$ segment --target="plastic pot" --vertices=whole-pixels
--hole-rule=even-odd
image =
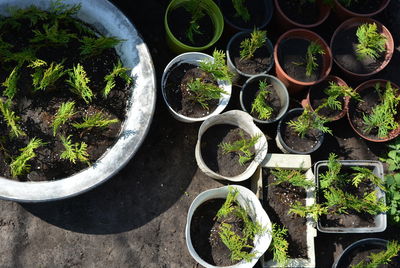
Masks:
[[[202,51],[212,46],[218,41],[222,34],[224,27],[224,22],[222,14],[220,10],[216,4],[211,0],[198,0],[200,3],[200,8],[211,18],[213,25],[214,29],[213,36],[212,40],[207,44],[203,46],[197,47],[186,44],[183,43],[174,36],[169,26],[168,21],[168,16],[171,11],[182,6],[192,0],[172,0],[168,6],[165,13],[164,20],[164,25],[166,33],[166,37],[167,43],[171,50],[177,54],[185,52],[194,51]]]
[[[337,260],[336,260],[332,266],[332,268],[348,268],[352,260],[351,258],[354,253],[362,251],[371,250],[371,249],[386,250],[388,241],[383,239],[377,238],[366,238],[357,241],[348,246],[341,254]]]
[[[257,235],[254,240],[254,247],[252,250],[256,255],[249,263],[243,260],[236,264],[228,267],[231,268],[244,268],[253,267],[268,248],[271,242],[272,238],[270,234],[272,230],[270,220],[258,199],[253,192],[244,187],[236,185],[229,186],[237,189],[239,193],[237,199],[240,206],[246,209],[251,219],[260,223],[262,227],[267,230],[261,235]],[[185,230],[186,244],[191,255],[195,260],[197,262],[204,267],[209,268],[213,268],[218,267],[208,263],[201,258],[195,250],[192,243],[190,231],[191,223],[194,212],[199,206],[208,200],[227,197],[229,190],[228,186],[224,186],[219,188],[208,190],[201,193],[194,199],[189,209],[187,217],[187,221]]]
[[[384,69],[388,64],[393,56],[394,50],[394,42],[392,36],[390,32],[384,25],[377,21],[369,18],[351,18],[351,19],[344,21],[335,31],[332,36],[331,40],[330,45],[332,52],[334,52],[334,42],[339,32],[352,28],[354,28],[366,23],[375,23],[377,26],[378,32],[386,37],[386,52],[384,60],[378,68],[371,72],[367,73],[356,73],[347,69],[343,66],[336,59],[334,54],[333,59],[336,64],[340,69],[344,71],[346,75],[353,79],[359,80],[366,79],[371,76],[378,73]]]
[[[198,138],[195,150],[195,156],[197,164],[202,171],[204,173],[208,176],[217,179],[238,182],[243,181],[249,178],[253,175],[257,168],[263,161],[267,153],[268,145],[266,138],[263,133],[254,123],[250,115],[240,110],[233,110],[211,117],[204,121],[200,127],[198,134]],[[241,128],[251,136],[254,136],[260,134],[261,136],[255,145],[255,155],[251,163],[243,173],[233,177],[229,177],[221,175],[211,170],[204,161],[201,152],[201,143],[202,137],[206,130],[215,125],[219,125],[220,124],[226,124],[235,126]]]
[[[126,40],[116,47],[117,52],[120,56],[124,66],[132,68],[131,75],[135,82],[131,89],[131,93],[127,102],[126,116],[116,141],[93,165],[71,176],[52,181],[31,182],[21,182],[0,177],[0,198],[20,202],[41,202],[58,200],[78,195],[92,189],[106,181],[118,172],[132,157],[137,151],[147,135],[154,112],[156,97],[155,74],[150,54],[144,42],[131,22],[121,11],[108,1],[104,0],[89,0],[85,1],[71,0],[67,4],[81,4],[81,8],[75,17],[92,26],[102,34],[106,36],[112,36]],[[10,16],[9,7],[27,8],[33,5],[45,10],[50,9],[52,1],[38,0],[3,0],[0,5],[0,15],[5,16]]]
[[[266,27],[270,21],[273,15],[274,6],[273,5],[272,0],[262,0],[263,4],[262,6],[258,6],[259,9],[256,11],[262,13],[262,20],[258,23],[251,23],[250,21],[249,25],[244,24],[246,23],[240,24],[236,23],[233,19],[232,16],[229,16],[227,10],[224,9],[223,3],[229,2],[225,0],[218,0],[217,2],[223,14],[224,19],[227,25],[231,30],[231,32],[238,31],[251,31],[255,28],[260,29],[262,29]]]
[[[314,109],[318,107],[312,107],[312,103],[313,95],[317,93],[316,92],[317,90],[321,90],[317,85],[313,85],[315,86],[310,87],[306,97],[301,103],[304,109],[307,106],[309,106],[313,112],[314,111],[316,110]],[[344,102],[344,106],[342,107],[342,111],[337,115],[331,118],[327,118],[327,120],[332,121],[336,121],[342,118],[346,115],[348,108],[348,104],[350,99],[349,97],[345,97],[343,98]],[[339,85],[340,86],[348,86],[346,82],[340,78],[339,77],[330,75],[323,81],[333,82]]]
[[[282,132],[284,128],[284,125],[295,117],[301,115],[304,109],[302,108],[296,108],[289,111],[283,116],[279,122],[277,129],[277,134],[275,140],[279,149],[283,152],[287,154],[310,154],[314,152],[319,149],[323,142],[324,138],[324,133],[320,132],[320,134],[317,138],[317,143],[314,147],[307,151],[303,152],[295,150],[288,146],[285,142],[282,136]]]
[[[280,36],[274,48],[274,55],[275,69],[277,76],[287,87],[290,93],[297,93],[307,86],[311,86],[320,82],[324,80],[329,74],[331,70],[332,66],[332,54],[330,49],[324,40],[317,34],[311,31],[304,29],[294,29],[287,32]],[[315,42],[321,46],[325,52],[323,56],[323,70],[321,75],[319,79],[315,81],[307,82],[300,81],[295,79],[287,74],[283,69],[281,64],[279,61],[279,52],[280,46],[282,42],[288,39],[292,39],[293,38],[298,39],[302,39]]]
[[[400,132],[400,126],[396,129],[389,132],[388,136],[383,138],[375,138],[368,136],[364,135],[354,124],[352,120],[352,114],[355,112],[353,108],[353,104],[356,100],[351,99],[348,106],[349,106],[347,113],[348,120],[353,130],[361,137],[369,141],[376,142],[386,142],[391,140],[399,136]],[[382,86],[384,87],[388,81],[389,80],[378,79],[374,79],[376,80],[370,80],[363,83],[358,86],[355,90],[357,91],[360,95],[362,91],[372,87],[372,88],[378,83]],[[400,89],[400,87],[392,82],[390,82],[393,88],[394,87]],[[400,119],[398,118],[397,120],[400,125]]]
[[[381,4],[379,8],[376,11],[369,13],[364,14],[351,11],[342,5],[339,0],[335,0],[335,4],[334,11],[338,18],[343,21],[344,20],[355,17],[362,17],[369,18],[374,16],[378,14],[385,9],[388,5],[390,1],[391,0],[381,0]]]
[[[267,38],[265,46],[268,50],[271,59],[272,59],[270,64],[262,71],[254,74],[246,73],[237,68],[232,57],[233,56],[232,49],[232,45],[236,42],[240,42],[247,38],[250,38],[251,32],[239,32],[232,36],[228,43],[226,53],[227,59],[227,63],[229,68],[235,75],[237,77],[240,75],[248,78],[249,77],[260,74],[265,74],[269,72],[273,65],[273,46],[270,40]]]
[[[279,98],[281,103],[281,107],[278,115],[274,118],[267,120],[262,120],[252,115],[254,121],[258,123],[272,123],[278,121],[286,112],[288,108],[289,104],[289,95],[285,86],[280,80],[273,76],[264,74],[260,75],[254,76],[248,79],[242,87],[240,93],[240,103],[242,110],[250,114],[251,110],[251,105],[254,100],[256,96],[257,91],[249,89],[250,84],[256,83],[258,89],[258,81],[266,79],[267,83],[272,85],[276,92]],[[245,100],[251,99],[251,103]]]
[[[229,94],[223,94],[220,100],[217,108],[211,113],[203,117],[196,118],[187,116],[180,114],[172,108],[168,101],[166,90],[166,85],[170,74],[174,69],[176,67],[184,63],[192,64],[198,66],[201,61],[208,60],[212,61],[215,59],[211,56],[203,53],[197,52],[188,52],[179,55],[172,59],[165,68],[162,77],[161,84],[161,88],[164,101],[167,105],[168,109],[174,118],[182,122],[188,123],[192,123],[206,120],[207,119],[222,112],[226,107],[229,102],[232,89],[232,85],[225,81],[217,80],[218,84],[222,89]]]
[[[285,29],[300,28],[313,28],[318,26],[322,24],[328,17],[330,15],[331,7],[323,2],[324,1],[317,1],[317,3],[319,11],[319,15],[318,19],[315,23],[309,24],[303,24],[295,21],[289,18],[284,12],[279,4],[280,0],[274,0],[274,2],[276,9],[276,16],[278,24],[276,25],[279,25]]]
[[[317,229],[321,232],[328,233],[371,233],[382,232],[386,229],[387,225],[387,218],[386,213],[381,213],[374,216],[374,220],[375,226],[367,227],[327,227],[322,226],[320,221],[318,221]],[[366,160],[339,160],[343,167],[349,167],[356,166],[360,167],[373,168],[373,174],[378,177],[384,182],[384,178],[383,167],[382,163],[378,161]],[[319,176],[321,167],[327,167],[328,161],[325,160],[317,162],[314,166],[314,172],[317,184],[317,188],[319,188]],[[384,202],[386,201],[385,192],[378,187],[376,187],[377,195],[378,199],[382,198]]]

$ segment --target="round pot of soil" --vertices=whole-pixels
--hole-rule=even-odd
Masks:
[[[233,110],[208,118],[200,127],[195,152],[196,161],[200,169],[208,176],[216,179],[227,180],[237,182],[245,180],[251,177],[262,162],[267,154],[268,146],[267,140],[261,130],[254,124],[251,116],[243,111]]]
[[[400,259],[398,254],[400,249],[400,247],[396,241],[388,241],[383,239],[377,238],[366,238],[357,241],[348,246],[342,253],[332,266],[332,268],[364,267],[399,267]]]
[[[334,11],[337,16],[340,20],[344,20],[355,17],[362,17],[369,18],[374,16],[378,14],[386,8],[391,0],[367,0],[362,2],[356,1],[339,0],[335,0],[335,4]]]
[[[248,79],[243,86],[240,92],[240,102],[241,108],[252,116],[254,121],[261,123],[272,123],[278,121],[287,111],[289,104],[289,95],[285,86],[280,80],[273,76],[269,75],[257,75],[259,76],[254,76]]]
[[[297,28],[313,28],[318,26],[322,24],[328,17],[331,11],[331,7],[323,1],[304,1],[301,5],[300,1],[286,0],[274,0],[276,11],[278,24],[286,29]]]
[[[222,112],[229,102],[232,86],[230,82],[215,79],[213,76],[199,67],[204,62],[215,62],[213,57],[203,53],[197,52],[188,52],[179,55],[170,61],[166,67],[162,76],[161,87],[164,100],[174,118],[180,121],[188,123],[203,121]],[[198,79],[202,79],[205,83],[215,85],[210,89],[215,91],[220,90],[219,99],[215,98],[200,102],[188,93],[188,86]]]
[[[266,27],[270,21],[272,17],[274,8],[271,0],[259,0],[245,1],[223,0],[218,0],[218,4],[224,17],[226,24],[236,31],[251,31],[256,28],[257,29],[262,29]]]
[[[293,29],[280,36],[274,48],[274,54],[275,70],[278,78],[287,86],[290,93],[297,93],[307,86],[311,86],[320,82],[328,76],[332,67],[332,57],[331,50],[323,39],[317,34],[311,31],[304,29]]]
[[[266,36],[266,32],[255,30],[252,32],[240,32],[235,34],[228,43],[226,52],[228,67],[237,75],[241,75],[245,77],[250,77],[254,75],[263,74],[269,72],[273,65],[273,46],[270,40]]]
[[[320,116],[325,118],[330,121],[335,121],[343,118],[346,114],[350,97],[347,92],[351,90],[348,86],[345,81],[338,77],[330,75],[324,80],[320,83],[309,88],[307,96],[302,102],[303,109],[308,105],[313,111],[317,110],[317,112]]]
[[[2,140],[1,161],[0,198],[22,202],[35,202],[52,201],[75,196],[92,189],[113,176],[126,164],[137,151],[147,134],[154,110],[156,94],[154,70],[149,51],[133,25],[113,4],[106,0],[70,1],[66,4],[55,1],[33,0],[3,0],[0,5],[3,45],[17,41],[12,47],[12,52],[6,54],[10,61],[2,66],[3,73],[9,74],[1,100],[1,127],[4,131]],[[96,56],[90,48],[101,41],[108,41],[118,46],[110,45],[106,49],[99,50]],[[18,20],[14,15],[27,14],[33,20],[26,19]],[[18,78],[18,90],[14,96],[13,84]],[[89,118],[97,123],[90,128],[84,128],[90,125]],[[134,79],[134,83],[125,83],[121,76],[129,80]],[[108,127],[98,128],[100,123],[104,124]],[[20,55],[20,61],[15,59],[14,55]],[[5,46],[2,53],[11,47]],[[123,65],[132,70],[128,72]],[[6,138],[10,130],[10,139]],[[109,83],[104,81],[106,75]],[[5,177],[14,177],[12,180]],[[120,42],[115,39],[125,40]]]
[[[276,143],[280,150],[285,153],[300,154],[310,154],[318,149],[322,145],[324,137],[324,133],[320,130],[309,127],[306,132],[303,136],[296,132],[294,128],[289,125],[290,122],[298,122],[299,117],[304,114],[304,108],[296,108],[289,111],[283,116],[279,122],[277,129]],[[303,122],[309,120],[300,120]]]
[[[171,50],[176,53],[180,53],[192,51],[201,51],[210,47],[218,41],[223,32],[224,24],[222,13],[216,4],[211,0],[172,0],[166,10],[164,18],[164,23],[166,34],[167,43]]]
[[[271,223],[269,218],[255,194],[245,187],[235,185],[231,185],[205,191],[199,194],[193,201],[189,209],[185,231],[186,243],[191,256],[202,266],[208,268],[222,267],[239,268],[244,268],[253,267],[268,248],[271,242]],[[246,259],[237,258],[237,251],[230,251],[221,238],[222,231],[227,228],[233,232],[239,231],[244,227],[238,227],[238,225],[247,226],[249,222],[256,224],[262,231],[257,233],[253,239],[248,239],[247,243],[253,248],[249,249],[241,249],[241,256],[246,255]],[[228,222],[221,208],[229,202],[233,211],[244,211],[241,214],[246,216],[245,223],[236,216],[231,216]],[[225,236],[225,240],[229,245],[234,235]]]
[[[349,103],[349,108],[347,113],[348,119],[352,128],[358,135],[367,140],[374,142],[385,142],[395,138],[400,134],[400,116],[398,112],[400,108],[400,97],[399,86],[386,80],[377,79],[367,81],[359,85],[356,89],[361,98],[361,102],[352,98]]]
[[[337,28],[332,36],[330,45],[335,63],[351,78],[360,80],[365,79],[383,70],[389,64],[394,52],[394,42],[390,31],[378,21],[368,18],[352,18],[344,22]]]

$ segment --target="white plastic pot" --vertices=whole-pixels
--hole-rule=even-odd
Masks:
[[[174,118],[182,122],[188,123],[192,123],[196,122],[203,121],[213,116],[221,113],[226,107],[229,102],[232,89],[232,85],[228,82],[219,80],[217,81],[220,88],[221,88],[229,94],[223,94],[220,100],[217,108],[211,113],[204,117],[194,118],[182,115],[173,109],[168,102],[166,91],[166,85],[168,77],[173,69],[181,64],[186,63],[195,65],[199,66],[200,62],[205,60],[212,61],[215,59],[211,56],[200,52],[188,52],[179,55],[172,59],[165,68],[162,77],[161,83],[161,87],[163,98],[170,112]]]
[[[199,129],[198,138],[195,150],[195,156],[197,164],[202,171],[208,176],[216,179],[227,180],[237,182],[243,181],[249,178],[253,175],[257,168],[263,161],[267,153],[268,147],[267,139],[263,133],[254,123],[250,115],[240,110],[233,110],[209,118],[203,122]],[[254,147],[255,147],[255,155],[252,161],[248,167],[243,173],[233,177],[227,177],[219,174],[211,170],[204,161],[201,154],[201,142],[202,136],[211,126],[225,124],[236,126],[242,129],[252,137],[259,134],[261,135]]]
[[[261,235],[257,235],[254,240],[254,247],[252,251],[257,255],[249,262],[243,261],[231,266],[223,266],[226,268],[246,268],[253,267],[261,256],[265,253],[271,242],[271,223],[269,218],[255,194],[248,189],[244,187],[236,185],[229,186],[237,189],[239,193],[237,199],[240,206],[246,209],[251,219],[261,224],[261,225],[266,231]],[[192,218],[195,211],[199,206],[208,200],[227,197],[229,190],[228,186],[224,186],[219,188],[208,190],[201,193],[195,198],[190,207],[188,213],[186,226],[185,230],[186,242],[189,252],[194,259],[201,265],[207,268],[216,268],[217,266],[212,265],[203,260],[196,252],[192,244],[190,231]]]

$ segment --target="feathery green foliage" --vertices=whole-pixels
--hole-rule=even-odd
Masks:
[[[329,81],[329,87],[324,90],[324,91],[326,95],[327,93],[328,97],[322,105],[325,107],[326,106],[334,110],[342,110],[342,105],[339,99],[346,97],[350,97],[355,99],[356,100],[361,101],[361,97],[360,96],[355,90],[348,86],[340,86],[340,85],[336,83],[331,81],[330,83]]]
[[[14,67],[14,68],[10,74],[2,84],[2,86],[6,87],[6,88],[3,93],[3,97],[4,96],[8,97],[8,99],[12,100],[16,94],[18,90],[17,85],[19,77],[19,72],[18,74],[19,69],[18,65],[17,67]]]
[[[15,7],[11,7],[9,8],[10,16],[4,19],[2,23],[4,25],[9,25],[14,29],[19,29],[23,26],[22,21],[29,21],[31,27],[36,25],[38,22],[46,20],[48,18],[48,14],[45,11],[41,10],[35,6],[31,5],[33,6],[31,6],[27,8],[19,9]]]
[[[51,2],[50,8],[49,12],[51,16],[55,17],[57,19],[63,19],[68,18],[77,14],[77,13],[81,8],[81,3],[72,5],[67,4],[63,3],[63,0],[56,0]]]
[[[219,144],[219,146],[223,151],[224,154],[231,153],[235,153],[239,155],[239,161],[240,165],[244,165],[247,162],[251,160],[254,154],[254,153],[251,152],[251,148],[255,145],[261,136],[261,134],[256,135],[248,139],[247,140],[244,136],[243,130],[239,132],[241,139],[231,143],[224,143]]]
[[[225,53],[221,50],[214,49],[213,56],[214,60],[204,60],[200,62],[200,69],[213,75],[215,79],[231,82],[233,75],[229,70],[228,66],[226,65],[225,58],[226,57]]]
[[[226,217],[233,212],[236,208],[235,204],[237,197],[239,193],[238,190],[231,187],[228,188],[229,191],[225,201],[221,208],[218,211],[216,215],[216,217],[219,221],[220,220],[225,217]]]
[[[289,259],[288,254],[289,243],[286,239],[288,229],[284,228],[274,223],[272,225],[272,234],[271,232],[272,239],[270,249],[272,251],[273,255],[273,260],[279,265],[285,267]]]
[[[77,160],[86,164],[90,165],[90,163],[88,159],[89,154],[87,152],[87,144],[84,142],[78,143],[80,142],[74,143],[72,143],[71,139],[71,135],[70,135],[65,138],[64,136],[60,136],[60,138],[65,149],[60,156],[61,159],[65,159],[75,164]]]
[[[359,167],[355,166],[356,167],[350,167],[357,172],[353,174],[352,183],[354,186],[358,187],[359,184],[363,182],[369,181],[384,191],[386,191],[386,190],[381,179],[374,174],[373,175],[373,171],[367,168],[363,167]]]
[[[73,93],[81,97],[86,103],[90,103],[92,100],[93,96],[94,96],[92,91],[87,84],[91,81],[90,80],[85,71],[82,65],[78,63],[77,65],[73,67],[73,70],[68,72],[69,78],[67,82],[71,87],[70,89],[72,93]]]
[[[71,124],[76,128],[78,129],[87,128],[92,128],[96,127],[101,128],[106,128],[111,124],[119,122],[119,120],[117,119],[111,119],[107,118],[107,116],[100,112],[98,112],[90,116],[85,116],[82,123],[75,123]]]
[[[107,97],[111,91],[115,86],[115,78],[118,77],[124,79],[127,84],[128,84],[132,83],[133,79],[126,73],[129,69],[122,66],[122,62],[118,61],[117,65],[114,65],[114,67],[110,74],[106,75],[104,79],[106,83],[106,85],[103,91],[103,97]]]
[[[318,115],[318,110],[312,111],[310,107],[308,106],[304,108],[303,112],[296,120],[292,120],[288,122],[287,121],[287,125],[293,129],[301,138],[304,138],[308,132],[315,129],[320,131],[324,133],[328,133],[332,135],[332,130],[327,127],[323,125],[328,122],[327,120],[323,118]]]
[[[193,101],[195,101],[199,103],[204,109],[209,109],[208,104],[207,102],[214,99],[217,100],[221,98],[223,93],[224,94],[228,94],[228,93],[216,85],[215,84],[203,82],[201,78],[196,78],[196,79],[192,81],[187,84],[187,90],[191,93],[190,98]]]
[[[263,120],[267,120],[268,119],[272,116],[273,108],[269,106],[267,102],[266,101],[267,95],[271,93],[268,89],[268,88],[272,86],[270,85],[265,81],[267,80],[260,80],[259,83],[259,91],[254,100],[252,104],[251,113],[257,112],[259,118]]]
[[[186,1],[184,6],[185,10],[191,14],[191,18],[188,29],[186,31],[186,37],[193,43],[195,43],[194,38],[194,34],[198,34],[201,35],[202,33],[200,30],[200,25],[198,24],[199,20],[205,16],[204,10],[200,7],[201,1],[195,0]]]
[[[324,173],[318,174],[319,178],[319,181],[321,189],[325,189],[328,188],[335,183],[336,183],[342,180],[342,176],[340,174],[341,168],[342,166],[338,159],[337,155],[333,153],[330,153],[329,156],[327,165],[328,169],[329,170]]]
[[[356,35],[358,39],[358,43],[356,49],[357,58],[361,60],[368,57],[375,59],[379,58],[382,52],[386,50],[385,46],[386,42],[386,37],[377,31],[377,26],[374,22],[370,24],[366,23],[359,26],[357,30]]]
[[[274,169],[271,169],[271,173],[275,178],[275,182],[274,182],[269,185],[278,185],[284,183],[288,183],[294,186],[306,188],[314,186],[314,183],[311,181],[306,177],[305,173],[300,170],[294,169],[285,169],[278,168]]]
[[[20,150],[21,154],[12,161],[10,165],[11,174],[14,178],[21,175],[25,174],[29,172],[31,166],[27,162],[37,156],[34,150],[46,144],[46,143],[42,142],[42,140],[38,138],[33,138],[33,139],[29,141],[28,145]]]
[[[31,48],[26,48],[18,52],[16,52],[4,51],[3,57],[5,62],[16,62],[19,67],[20,67],[26,62],[30,62],[35,60],[36,58],[35,54],[35,50]]]
[[[397,115],[399,107],[400,99],[400,94],[398,94],[398,89],[393,87],[390,82],[387,82],[385,90],[381,97],[381,103],[375,106],[370,114],[363,114],[363,121],[365,126],[364,131],[367,133],[377,129],[377,136],[381,138],[387,137],[390,131],[398,128],[399,124],[396,120],[395,116]],[[378,82],[375,87],[378,93],[380,93],[380,86]]]
[[[79,40],[82,44],[80,48],[81,52],[80,54],[83,56],[96,56],[102,53],[104,50],[109,49],[114,47],[123,41],[114,37],[90,37],[84,36],[82,40]]]
[[[54,120],[52,124],[53,128],[53,136],[55,136],[57,131],[59,127],[67,122],[70,118],[76,114],[74,110],[75,108],[75,102],[71,101],[73,102],[66,102],[62,103],[57,112],[55,116]]]
[[[380,265],[387,264],[395,257],[399,255],[400,251],[400,245],[398,242],[393,240],[388,242],[386,248],[386,250],[381,251],[377,253],[372,253],[362,261],[355,265],[351,265],[351,268],[373,268],[380,267]]]
[[[245,4],[246,0],[232,0],[232,3],[234,8],[236,12],[235,16],[238,17],[240,17],[244,22],[248,22],[250,20],[251,16],[248,10],[244,4]]]
[[[268,32],[255,29],[254,29],[249,38],[244,39],[240,44],[240,58],[241,60],[254,58],[254,55],[255,51],[265,45],[267,38],[267,33]]]
[[[72,38],[77,38],[76,34],[68,33],[68,31],[59,29],[59,26],[57,21],[51,26],[48,25],[50,24],[43,24],[43,32],[39,30],[33,30],[34,36],[30,41],[31,43],[35,43],[39,46],[51,45],[52,46],[65,46],[69,43]]]
[[[57,80],[61,78],[67,72],[62,64],[62,63],[56,65],[53,61],[47,69],[43,68],[48,64],[40,59],[37,59],[31,63],[28,67],[32,68],[36,71],[32,75],[33,81],[34,91],[45,90],[49,88],[54,86]]]
[[[313,221],[317,221],[320,216],[323,215],[328,214],[328,209],[326,206],[319,204],[314,204],[310,206],[306,206],[302,205],[300,201],[295,201],[295,202],[291,207],[288,212],[288,214],[296,214],[300,216],[301,217],[305,217],[310,216],[315,220]]]
[[[307,49],[306,60],[306,74],[307,76],[311,76],[314,71],[318,68],[317,57],[318,54],[321,55],[325,54],[325,52],[321,46],[317,43],[312,41],[308,47]]]
[[[4,100],[0,98],[0,110],[9,127],[10,127],[10,133],[11,137],[27,136],[26,135],[26,134],[17,123],[20,119],[20,117],[15,115],[14,111],[11,110],[11,101],[4,101]]]

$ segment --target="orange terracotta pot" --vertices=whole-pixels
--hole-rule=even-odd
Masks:
[[[376,11],[369,13],[366,14],[358,13],[351,11],[342,5],[339,0],[335,0],[335,4],[334,11],[339,20],[343,21],[350,18],[357,17],[362,17],[369,18],[376,15],[385,9],[388,5],[390,1],[391,0],[382,0],[380,6]]]

